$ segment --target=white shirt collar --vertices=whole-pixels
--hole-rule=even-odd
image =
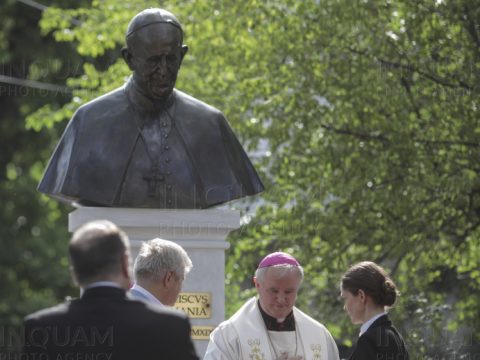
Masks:
[[[376,320],[380,317],[387,314],[388,313],[384,312],[374,316],[364,323],[362,325],[360,329],[360,336],[368,330],[369,328],[373,323]]]
[[[156,297],[147,290],[135,283],[131,289],[131,290],[135,290],[141,293],[150,301],[158,304],[163,305]]]

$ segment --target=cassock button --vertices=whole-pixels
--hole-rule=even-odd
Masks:
[[[170,206],[172,204],[172,200],[168,199],[170,200],[167,201]]]
[[[167,139],[168,138],[168,134],[164,135],[164,138]]]
[[[172,186],[171,185],[167,185],[167,190],[171,190],[172,188]]]
[[[166,158],[165,160],[168,164],[171,160],[170,158]]]
[[[162,124],[163,127],[166,127],[167,125],[164,121]]]
[[[167,175],[171,175],[171,171],[167,171],[166,174]]]
[[[165,145],[164,149],[167,150],[169,150],[171,148],[167,145]]]

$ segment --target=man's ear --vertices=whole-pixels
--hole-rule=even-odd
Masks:
[[[70,273],[70,274],[75,285],[79,287],[80,287],[80,285],[77,279],[76,275],[72,266],[69,267]]]
[[[259,282],[256,277],[253,277],[253,281],[257,290],[258,290],[260,286]]]
[[[133,58],[133,56],[129,49],[127,47],[123,47],[121,50],[121,53],[124,60],[128,66],[131,71],[134,71]]]
[[[128,252],[125,252],[122,256],[121,262],[122,268],[122,274],[126,280],[127,279],[130,283],[131,282],[130,263],[130,257]]]
[[[174,279],[174,272],[172,271],[167,271],[163,278],[163,284],[165,288],[170,288],[170,286],[172,283]]]
[[[188,51],[188,46],[186,45],[182,45],[181,48],[181,62],[182,62],[184,57]]]

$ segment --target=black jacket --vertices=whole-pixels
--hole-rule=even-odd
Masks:
[[[81,298],[39,311],[25,318],[25,336],[24,355],[25,359],[42,359],[46,360],[71,359],[140,360],[173,360],[198,360],[190,336],[190,324],[186,316],[173,310],[167,309],[128,298],[124,290],[112,287],[98,287],[87,290]]]
[[[349,359],[352,360],[409,360],[409,355],[406,348],[404,340],[392,323],[387,314],[376,319],[364,334],[362,334],[359,338],[352,354]]]

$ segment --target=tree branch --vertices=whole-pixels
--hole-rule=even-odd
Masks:
[[[463,18],[466,24],[466,26],[467,30],[474,42],[476,46],[475,51],[476,49],[477,56],[479,56],[480,42],[480,37],[478,33],[477,32],[477,25],[474,20],[471,16],[471,12],[467,5],[465,5]]]
[[[415,102],[414,98],[411,91],[411,87],[406,78],[402,76],[401,79],[401,84],[405,89],[407,93],[408,98],[411,103],[415,113],[417,117],[420,121],[422,121],[422,117],[420,111],[420,110]]]
[[[344,128],[342,129],[333,127],[333,126],[325,124],[320,124],[320,126],[326,130],[331,131],[338,134],[344,135],[353,136],[362,140],[369,141],[379,141],[386,145],[390,143],[390,139],[386,136],[381,134],[379,135],[367,133],[363,133],[359,132],[349,129]],[[427,145],[446,146],[458,146],[458,145],[476,148],[480,148],[480,142],[474,142],[458,140],[428,140],[420,138],[412,138],[412,141],[417,142],[421,144]]]
[[[480,143],[476,142],[463,141],[459,140],[441,140],[435,141],[431,140],[417,139],[414,138],[414,141],[424,144],[433,145],[441,145],[454,146],[459,145],[478,148],[480,147]]]
[[[360,139],[369,141],[371,140],[380,141],[385,144],[389,144],[389,139],[386,137],[382,135],[375,135],[367,133],[362,133],[358,132],[348,129],[339,129],[329,125],[325,124],[321,124],[320,126],[325,129],[333,132],[336,133],[344,135],[350,135],[356,137]]]
[[[414,72],[436,83],[446,87],[455,88],[464,88],[470,91],[474,91],[474,88],[463,81],[459,80],[458,84],[451,83],[446,80],[425,72],[417,68],[410,64],[406,65],[386,60],[376,56],[371,55],[365,51],[357,50],[353,48],[349,48],[349,52],[350,51],[358,55],[367,56],[374,60],[379,62],[382,65],[387,66],[393,68],[406,70],[413,73]]]

